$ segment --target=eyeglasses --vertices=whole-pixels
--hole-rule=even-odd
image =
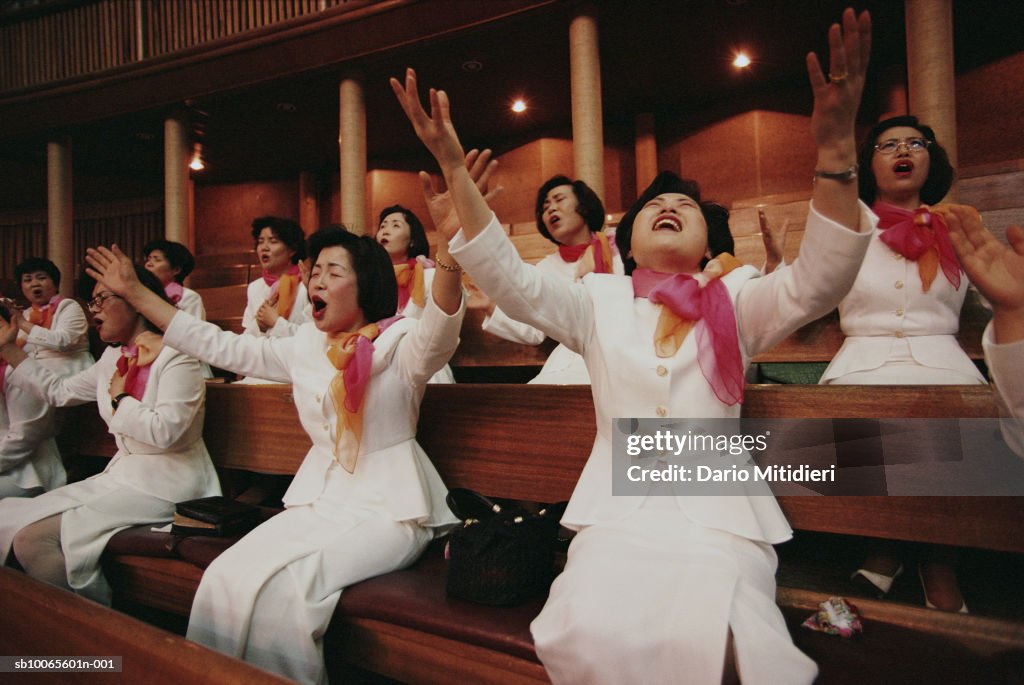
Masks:
[[[896,154],[900,147],[904,147],[908,152],[912,153],[924,151],[929,147],[930,143],[926,138],[916,138],[896,139],[889,139],[874,145],[874,150],[883,155],[891,155]]]
[[[104,306],[106,301],[113,298],[117,298],[118,296],[111,292],[102,292],[93,299],[87,302],[87,306],[90,311],[99,312]]]

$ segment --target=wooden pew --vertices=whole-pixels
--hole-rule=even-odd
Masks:
[[[238,285],[247,285],[255,277],[251,275],[254,270],[258,276],[258,268],[247,264],[235,264],[211,267],[197,268],[186,278],[185,285],[190,288],[197,291],[209,288],[222,287]]]
[[[207,684],[212,685],[285,685],[291,681],[209,649],[61,589],[48,585],[8,568],[0,568],[0,653],[10,656],[43,657],[121,657],[121,672],[28,672],[3,674],[8,683],[144,683],[151,685]]]
[[[346,590],[329,634],[329,655],[406,682],[442,683],[457,680],[499,683],[545,682],[544,671],[534,656],[526,627],[541,601],[510,610],[481,608],[446,601],[443,589],[444,561],[429,555],[414,568],[371,580]],[[467,385],[429,386],[424,399],[417,436],[449,487],[469,487],[496,496],[549,502],[568,498],[589,452],[595,429],[589,387]],[[779,501],[794,528],[1024,552],[1024,502],[1020,498],[968,497],[867,498],[783,497]],[[205,439],[219,468],[293,474],[310,443],[299,425],[288,386],[209,385]],[[914,386],[858,387],[748,385],[744,414],[751,417],[992,417],[998,411],[989,386]],[[881,644],[893,640],[948,650],[950,640],[987,665],[1001,647],[1024,650],[1023,631],[987,618],[940,616],[921,608],[859,602],[865,617],[877,623]],[[185,560],[124,553],[107,560],[108,577],[119,599],[187,615],[202,569]],[[794,631],[812,603],[825,596],[798,590],[780,589],[779,600]],[[824,663],[833,658],[835,647],[801,635],[801,646]],[[914,652],[911,670],[928,666],[926,654]],[[836,675],[833,668],[822,682],[856,682]],[[880,666],[868,655],[869,670]]]

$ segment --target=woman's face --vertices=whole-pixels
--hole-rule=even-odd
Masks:
[[[156,276],[165,287],[175,280],[175,276],[180,272],[180,268],[173,267],[162,250],[155,249],[146,254],[145,268]]]
[[[256,245],[257,256],[264,270],[276,275],[280,275],[289,269],[292,264],[291,258],[296,252],[288,246],[268,227],[264,227],[259,234]]]
[[[22,292],[29,303],[40,307],[46,305],[53,297],[57,295],[57,287],[50,275],[44,271],[37,271],[23,274],[21,281]]]
[[[308,286],[313,312],[314,323],[318,329],[329,334],[336,334],[355,331],[367,323],[365,316],[358,303],[357,275],[352,263],[351,255],[343,246],[333,246],[322,249],[311,271]]]
[[[665,193],[655,197],[642,208],[634,220],[631,238],[631,255],[638,266],[666,273],[699,273],[701,261],[708,255],[707,225],[699,205],[687,195],[678,193]]]
[[[552,188],[547,194],[542,205],[542,220],[550,235],[559,243],[566,246],[581,244],[590,240],[590,232],[583,218],[578,212],[578,201],[572,185],[562,185]]]
[[[928,177],[930,169],[930,157],[927,149],[912,150],[908,142],[914,139],[925,140],[924,135],[916,128],[905,126],[897,126],[883,131],[875,141],[876,146],[895,139],[899,144],[894,152],[887,154],[875,149],[872,158],[872,168],[876,181],[878,199],[892,204],[908,203],[914,206],[920,204],[920,192]]]
[[[135,334],[139,316],[136,310],[129,305],[125,300],[115,295],[100,284],[96,284],[92,294],[93,298],[88,305],[90,310],[93,314],[93,322],[101,339],[105,342],[110,343],[130,344]]]
[[[408,253],[411,241],[411,229],[403,213],[399,212],[394,212],[385,216],[378,228],[375,238],[387,251],[393,263],[404,262],[408,257]]]

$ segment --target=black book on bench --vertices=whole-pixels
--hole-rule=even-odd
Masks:
[[[260,509],[254,505],[242,503],[223,496],[214,496],[177,503],[171,533],[177,535],[204,535],[230,537],[246,533],[261,522]]]

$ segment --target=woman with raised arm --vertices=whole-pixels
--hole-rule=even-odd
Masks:
[[[95,284],[89,304],[100,339],[112,344],[95,364],[71,377],[58,376],[13,343],[17,328],[0,320],[0,353],[13,368],[8,384],[39,395],[54,406],[66,406],[96,401],[101,418],[107,423],[118,449],[103,472],[88,479],[60,487],[32,499],[8,498],[0,502],[0,559],[5,559],[11,550],[29,575],[104,603],[110,602],[110,588],[103,575],[99,560],[108,540],[119,530],[135,525],[170,522],[177,501],[220,494],[218,477],[202,440],[205,388],[198,361],[166,345],[149,318],[101,284]],[[155,300],[172,309],[156,276],[126,260],[125,266],[137,284]]]
[[[332,225],[310,236],[308,248],[313,262],[309,283],[314,322],[299,326],[294,336],[277,338],[236,335],[177,311],[139,286],[126,258],[116,250],[89,251],[90,273],[164,328],[167,343],[217,367],[291,384],[299,419],[313,443],[283,499],[286,510],[259,526],[217,558],[205,571],[191,611],[187,638],[306,684],[325,679],[321,640],[343,589],[352,583],[404,567],[416,560],[430,540],[455,521],[445,503],[446,488],[415,437],[419,407],[428,379],[447,362],[457,345],[464,307],[459,274],[454,266],[437,274],[421,320],[396,317],[397,287],[390,259],[384,249],[372,239]],[[452,265],[442,246],[437,260]]]
[[[898,116],[877,123],[864,139],[859,154],[859,195],[878,217],[872,241],[854,286],[838,306],[844,343],[822,376],[822,384],[981,384],[987,382],[957,341],[961,310],[969,287],[949,240],[942,208],[930,208],[947,194],[955,174],[947,154],[932,129],[913,116]],[[931,547],[924,550],[918,569],[927,607],[967,613],[967,606],[958,587],[952,550]],[[900,543],[873,543],[872,550],[852,578],[886,594],[902,571]]]
[[[26,354],[52,373],[61,376],[70,376],[90,366],[94,361],[89,351],[87,318],[78,301],[58,295],[61,274],[56,265],[48,259],[32,257],[16,265],[15,275],[30,306],[23,310],[9,300],[6,307],[17,330],[17,343]],[[15,384],[6,384],[6,377],[13,370],[0,358],[0,489],[0,497],[29,497],[60,486],[66,482],[66,475],[54,437],[56,430],[53,407],[35,392],[26,392]]]
[[[435,263],[428,258],[430,247],[423,224],[412,211],[400,205],[391,205],[380,212],[375,240],[385,248],[392,262],[398,286],[398,310],[406,317],[420,319],[430,291],[435,272]],[[430,383],[455,383],[455,378],[450,368],[447,364],[430,379]]]
[[[982,342],[988,367],[1009,418],[1000,423],[1006,443],[1020,456],[1024,458],[1024,230],[1019,226],[1010,226],[1006,234],[1009,245],[1001,242],[982,225],[980,215],[970,207],[954,206],[946,214],[952,245],[967,276],[993,307],[993,317],[983,333]]]
[[[663,172],[624,216],[616,235],[628,277],[595,273],[572,285],[545,278],[521,260],[485,201],[461,167],[462,149],[450,119],[447,94],[431,90],[429,116],[420,104],[414,71],[391,85],[417,133],[440,164],[462,227],[456,235],[447,234],[451,254],[509,315],[533,325],[583,355],[591,377],[598,430],[594,446],[561,523],[577,530],[564,572],[554,582],[547,604],[531,626],[537,653],[554,683],[719,682],[737,669],[747,683],[811,682],[817,673],[814,663],[795,648],[774,600],[776,557],[771,545],[789,539],[791,530],[772,496],[675,496],[671,484],[656,484],[643,496],[613,496],[612,423],[620,417],[739,417],[744,368],[752,356],[835,306],[852,284],[870,237],[871,216],[857,200],[854,126],[870,48],[870,17],[845,11],[842,24],[829,29],[830,77],[824,75],[813,53],[806,60],[815,102],[811,129],[819,151],[810,214],[799,258],[790,266],[765,277],[717,251],[730,242],[724,209],[702,202],[696,184]]]

